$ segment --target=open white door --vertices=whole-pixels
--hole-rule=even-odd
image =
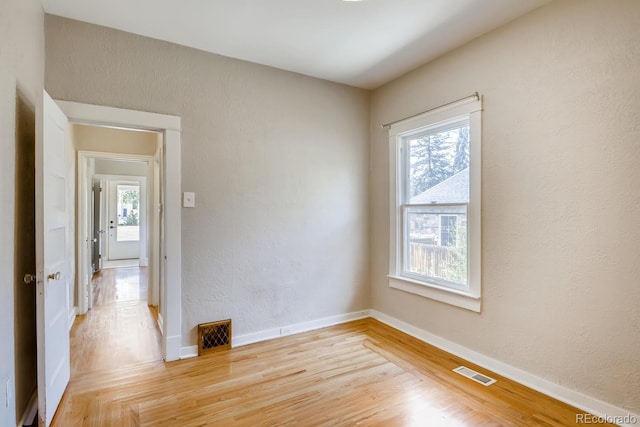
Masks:
[[[72,272],[68,271],[67,248],[67,238],[68,234],[66,146],[67,142],[68,120],[48,94],[44,91],[41,121],[41,134],[36,143],[36,247],[37,277],[37,342],[38,364],[38,409],[39,417],[46,427],[50,424],[70,378],[70,348],[68,322],[69,310],[69,278]]]

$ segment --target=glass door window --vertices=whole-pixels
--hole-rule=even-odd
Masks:
[[[117,184],[117,230],[116,237],[118,242],[125,241],[139,241],[140,237],[139,222],[140,196],[140,188],[138,185],[124,184]]]

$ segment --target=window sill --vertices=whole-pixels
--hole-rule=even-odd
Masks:
[[[479,296],[474,296],[466,292],[442,287],[404,277],[389,275],[389,286],[392,288],[415,294],[427,298],[480,313],[481,309],[481,300]]]

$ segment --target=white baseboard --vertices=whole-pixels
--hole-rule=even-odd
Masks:
[[[34,392],[27,405],[24,412],[17,425],[17,427],[23,427],[26,423],[34,420],[38,409],[37,389]]]
[[[370,316],[369,309],[360,311],[322,318],[317,319],[310,321],[270,329],[244,335],[234,336],[232,342],[233,347],[237,347],[263,341],[318,329],[365,318]]]
[[[198,355],[198,348],[197,344],[192,346],[182,347],[180,351],[180,358],[183,359],[195,357],[199,356]]]
[[[164,344],[164,359],[166,362],[178,360],[180,359],[181,349],[181,338],[180,334],[175,336],[170,336],[166,337]]]
[[[69,331],[70,331],[72,327],[76,316],[77,316],[78,312],[78,308],[79,307],[75,306],[73,307],[72,307],[69,313],[68,322],[68,327]]]
[[[317,319],[310,321],[265,330],[243,335],[234,335],[232,338],[232,347],[237,347],[300,333],[344,323],[369,317],[369,309],[360,311],[322,318]],[[197,346],[189,346],[180,348],[181,359],[198,356]]]
[[[631,412],[562,386],[522,370],[431,333],[375,310],[369,310],[371,317],[418,339],[487,369],[558,400],[600,417],[611,420],[613,418],[623,419],[640,420],[640,415]],[[626,424],[623,421],[622,426],[631,426],[636,424]]]
[[[159,312],[158,315],[157,322],[162,338],[161,337],[163,349],[162,347],[163,358],[165,362],[167,362],[181,359],[181,335],[167,336],[165,335],[164,326],[164,321],[162,316]]]

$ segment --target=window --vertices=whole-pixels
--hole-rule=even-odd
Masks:
[[[481,225],[480,210],[481,102],[475,96],[390,125],[391,212],[390,264],[389,282],[392,287],[479,312],[481,291],[480,285],[480,247]]]

